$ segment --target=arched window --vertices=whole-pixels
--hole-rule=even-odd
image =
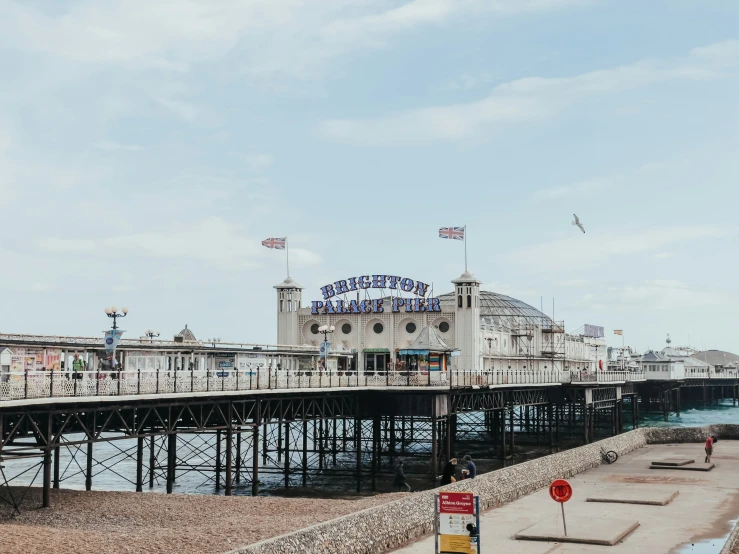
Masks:
[[[458,308],[462,308],[463,306],[463,302],[462,297],[460,294],[458,297]]]
[[[468,294],[467,297],[467,307],[470,308],[472,307],[472,299],[471,295]]]
[[[282,300],[280,300],[280,312],[283,312],[284,310],[284,301]]]
[[[287,304],[288,312],[291,312],[292,310],[292,300],[288,300]]]

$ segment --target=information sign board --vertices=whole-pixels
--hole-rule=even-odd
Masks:
[[[469,492],[440,492],[436,497],[436,552],[440,554],[480,554],[479,531],[479,497]]]

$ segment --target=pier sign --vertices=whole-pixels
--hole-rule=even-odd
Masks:
[[[480,554],[479,529],[479,497],[470,492],[441,492],[435,497],[436,511],[436,553],[441,554]]]
[[[439,299],[428,297],[429,285],[421,281],[399,276],[378,274],[346,278],[326,285],[320,288],[324,300],[312,302],[312,314],[343,314],[384,313],[386,308],[394,313],[402,311],[409,312],[441,312]],[[383,298],[359,300],[337,299],[337,297],[353,292],[366,291],[370,289],[377,289],[390,290],[392,296],[391,305],[385,307]],[[416,297],[402,297],[401,293],[409,293]],[[393,295],[392,291],[397,291],[398,295]]]

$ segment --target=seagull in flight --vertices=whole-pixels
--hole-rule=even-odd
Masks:
[[[577,215],[575,214],[573,214],[574,218],[574,220],[572,223],[572,225],[576,225],[584,234],[585,232],[585,230]]]

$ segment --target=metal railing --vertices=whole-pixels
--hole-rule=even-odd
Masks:
[[[685,370],[685,379],[735,379],[739,378],[739,370],[725,370],[715,371],[717,370],[705,371],[702,370],[696,371]]]
[[[41,398],[163,394],[174,393],[291,389],[369,387],[435,386],[450,387],[446,372],[404,372],[400,371],[364,372],[278,370],[266,368],[249,371],[195,370],[154,370],[88,371],[84,372],[60,371],[14,372],[0,374],[0,401]]]
[[[578,383],[602,383],[625,382],[646,381],[645,373],[641,371],[599,371],[597,372],[582,372],[580,373],[574,372],[568,375],[569,381],[565,382]]]
[[[563,382],[563,373],[556,370],[546,370],[542,371],[532,370],[505,370],[501,371],[453,371],[451,375],[451,383],[452,387],[464,387],[485,386],[508,385],[539,384],[559,384]]]

